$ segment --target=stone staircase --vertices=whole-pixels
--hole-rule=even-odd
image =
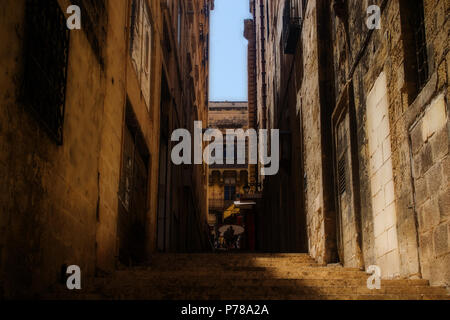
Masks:
[[[53,293],[49,298],[68,299],[89,299],[188,300],[374,300],[450,300],[450,295],[446,288],[438,287],[430,287],[427,280],[382,280],[381,290],[368,290],[367,285],[368,274],[358,269],[344,268],[337,266],[321,267],[307,254],[163,254],[153,256],[147,266],[119,270],[111,277],[97,278],[93,281],[85,281],[84,290],[78,292],[62,291]]]

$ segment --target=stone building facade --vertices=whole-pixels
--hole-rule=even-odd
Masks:
[[[224,163],[210,165],[208,174],[209,178],[208,193],[208,199],[209,213],[208,222],[212,229],[222,223],[224,211],[230,207],[236,201],[238,196],[244,193],[244,188],[248,182],[249,167],[248,163],[243,164],[239,164],[237,160],[237,143],[235,138],[235,146],[232,158],[235,164],[233,165],[226,164],[226,159],[232,156],[227,154],[226,135],[226,129],[236,130],[239,129],[247,130],[249,126],[248,117],[248,106],[247,102],[209,102],[208,128],[218,129],[223,133],[224,139]]]
[[[449,154],[449,113],[448,102],[450,3],[444,0],[399,1],[313,0],[289,0],[283,1],[251,0],[256,46],[256,83],[248,87],[256,89],[257,127],[262,128],[277,128],[286,132],[288,147],[281,151],[291,173],[284,177],[284,173],[264,181],[264,195],[274,208],[265,210],[264,218],[282,221],[298,218],[300,237],[298,250],[305,249],[320,263],[341,263],[346,266],[363,268],[378,264],[384,278],[422,278],[430,280],[433,285],[450,285]],[[381,13],[380,29],[369,28],[367,21],[375,11],[368,11],[369,5],[377,5]],[[275,232],[284,231],[281,221]]]
[[[192,251],[204,249],[207,244],[204,228],[207,212],[206,189],[207,167],[174,167],[167,156],[170,145],[170,132],[179,127],[192,129],[194,120],[207,120],[209,12],[214,6],[213,0],[179,1],[130,0],[126,1],[10,0],[3,2],[0,11],[0,38],[3,44],[0,50],[1,77],[0,150],[0,290],[0,297],[29,297],[40,294],[59,280],[67,265],[80,265],[84,278],[109,273],[119,264],[129,265],[145,261],[149,254],[156,251]],[[73,3],[81,8],[82,29],[69,31],[66,26],[66,9]]]

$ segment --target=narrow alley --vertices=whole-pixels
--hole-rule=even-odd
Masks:
[[[0,300],[307,300],[450,300],[450,53],[449,48],[450,2],[446,0],[95,0],[4,0],[0,9],[0,141]]]

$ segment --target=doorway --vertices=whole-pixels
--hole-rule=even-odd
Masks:
[[[361,222],[359,196],[359,174],[357,149],[356,122],[353,105],[353,88],[350,82],[345,89],[345,91],[334,112],[333,117],[334,159],[335,183],[335,198],[337,213],[337,247],[340,262],[346,267],[351,267],[358,268],[363,267],[361,235]]]
[[[145,259],[146,223],[146,219],[148,208],[148,167],[150,156],[142,133],[129,101],[127,101],[124,133],[120,182],[119,187],[119,206],[118,227],[119,249],[119,262],[125,265],[132,265],[142,263]]]
[[[160,117],[160,143],[159,166],[158,209],[157,240],[157,249],[161,252],[166,252],[169,248],[170,240],[170,192],[169,188],[170,184],[169,147],[169,112],[171,100],[171,97],[165,73],[163,72],[161,83],[161,94]]]

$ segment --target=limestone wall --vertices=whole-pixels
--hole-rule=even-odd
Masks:
[[[381,27],[370,35],[365,25],[365,2],[350,1],[345,9],[348,15],[348,26],[346,32],[344,19],[335,17],[333,21],[335,32],[334,52],[337,100],[342,95],[346,81],[353,80],[357,132],[357,151],[359,160],[359,174],[362,232],[362,247],[365,265],[376,264],[381,266],[384,277],[423,277],[431,280],[433,285],[448,284],[448,246],[444,245],[448,236],[447,206],[439,206],[439,196],[448,190],[444,168],[448,145],[448,41],[442,41],[448,36],[449,24],[448,16],[449,6],[447,1],[425,0],[424,6],[429,78],[423,89],[414,95],[411,91],[407,73],[411,66],[407,61],[408,55],[415,54],[407,44],[409,35],[407,27],[402,23],[402,17],[408,19],[410,15],[400,1],[387,1],[382,14]],[[376,89],[383,77],[387,78],[384,91]],[[424,215],[435,218],[422,219]],[[367,47],[363,45],[368,36]]]
[[[114,46],[109,48],[108,67],[102,68],[94,53],[84,31],[71,32],[63,136],[63,145],[58,147],[36,120],[18,101],[18,93],[22,79],[23,65],[22,55],[23,51],[25,1],[6,1],[0,11],[2,27],[0,37],[5,45],[2,46],[0,63],[5,71],[0,78],[1,85],[3,89],[0,139],[2,147],[1,151],[2,201],[0,221],[1,229],[1,276],[6,296],[30,296],[46,286],[59,280],[62,266],[66,264],[78,264],[86,276],[94,274],[96,263],[96,228],[101,192],[108,200],[113,190],[107,195],[106,185],[112,189],[118,182],[118,172],[112,170],[108,180],[100,180],[101,170],[106,168],[100,160],[102,156],[99,146],[108,141],[108,154],[112,163],[117,162],[120,155],[121,130],[109,130],[108,134],[102,135],[102,130],[107,129],[105,113],[105,108],[112,111],[107,121],[121,121],[123,94],[119,89],[124,80],[123,69],[119,66],[123,56],[123,42],[113,42]],[[125,6],[116,6],[107,12],[111,36],[123,37]],[[112,95],[119,93],[116,97],[106,98],[107,86]],[[60,0],[61,7],[66,8],[69,2]],[[114,208],[113,200],[104,203]],[[109,254],[115,255],[111,247]],[[111,84],[115,77],[115,85]]]

